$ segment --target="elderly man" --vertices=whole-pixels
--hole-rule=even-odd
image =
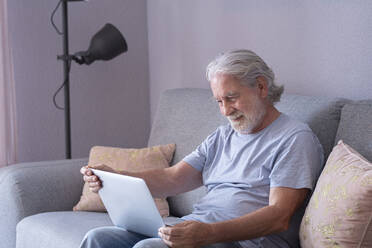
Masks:
[[[207,66],[207,76],[211,89],[222,114],[227,117],[230,123],[220,127],[206,138],[194,151],[174,166],[160,170],[151,170],[139,173],[124,173],[131,176],[141,177],[145,180],[153,196],[166,197],[194,189],[204,184],[207,188],[207,193],[194,207],[194,211],[189,215],[182,217],[179,224],[171,227],[163,227],[159,229],[159,239],[150,238],[115,227],[107,227],[94,229],[87,234],[82,242],[81,247],[213,247],[298,247],[298,231],[306,199],[314,185],[323,163],[323,153],[320,143],[308,126],[293,119],[277,110],[274,105],[280,98],[283,88],[275,85],[273,72],[259,56],[248,50],[236,50],[221,54]],[[96,192],[101,188],[101,183],[88,167],[83,167],[81,171],[91,190]]]

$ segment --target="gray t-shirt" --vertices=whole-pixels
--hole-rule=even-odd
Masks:
[[[207,189],[207,194],[198,202],[194,206],[193,212],[189,215],[183,217],[184,220],[195,220],[207,223],[211,223],[236,218],[252,212],[269,204],[269,193],[271,187],[286,187],[299,189],[304,188],[313,189],[323,165],[323,150],[317,138],[307,125],[292,119],[285,114],[281,114],[274,122],[260,132],[252,134],[241,134],[237,132],[229,125],[221,126],[204,140],[194,151],[182,160],[202,172],[203,183]],[[298,231],[304,209],[300,208],[292,219],[289,230],[284,232],[250,240],[238,241],[242,247],[298,247]]]

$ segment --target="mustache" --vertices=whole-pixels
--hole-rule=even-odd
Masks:
[[[239,112],[234,112],[234,113],[226,117],[230,120],[233,121],[243,116],[244,114],[242,112],[238,111]]]

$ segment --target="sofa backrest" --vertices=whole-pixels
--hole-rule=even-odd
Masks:
[[[364,100],[345,104],[342,110],[340,122],[335,141],[336,144],[340,140],[342,140],[370,161],[372,161],[372,100]]]
[[[154,120],[148,144],[150,146],[162,144],[175,143],[177,147],[172,163],[176,163],[192,151],[212,132],[220,125],[228,123],[226,118],[221,115],[217,105],[209,89],[172,89],[164,92],[160,100]],[[324,98],[294,95],[283,95],[281,101],[276,106],[280,111],[309,124],[312,129],[319,139],[327,156],[333,147],[341,112],[342,106],[348,101],[340,99]],[[181,216],[188,214],[192,211],[192,206],[199,198],[205,194],[205,187],[173,197],[168,198],[172,215]]]

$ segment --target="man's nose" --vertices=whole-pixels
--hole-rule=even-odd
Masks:
[[[232,114],[234,111],[233,107],[229,104],[223,103],[223,105],[221,107],[221,111],[224,116],[228,116]]]

